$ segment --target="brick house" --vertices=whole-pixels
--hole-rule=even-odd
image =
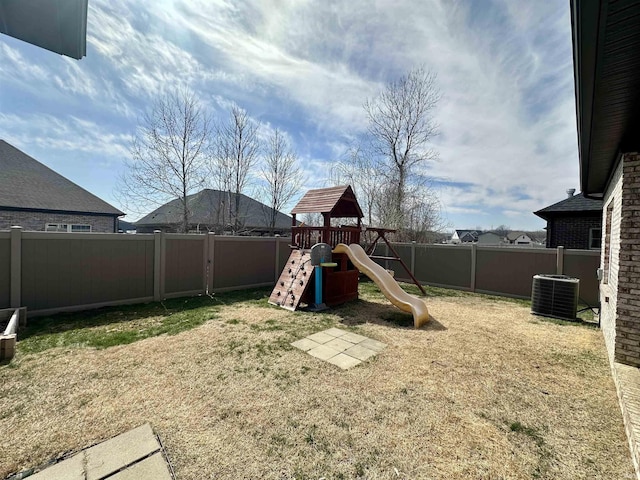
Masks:
[[[603,203],[601,199],[588,198],[582,193],[575,195],[575,189],[569,189],[567,192],[568,198],[537,211],[534,214],[547,221],[547,233],[546,248],[554,248],[561,246],[571,249],[600,249],[602,233],[602,207]]]
[[[125,214],[3,140],[0,140],[0,204],[0,230],[5,230],[13,226],[22,226],[24,230],[39,231],[74,232],[101,232],[112,233],[117,232],[117,219]]]
[[[189,212],[189,232],[201,233],[206,232],[222,233],[231,231],[236,219],[236,212],[229,212],[235,207],[235,194],[211,189],[205,189],[186,197],[187,205]],[[290,234],[292,218],[280,211],[275,211],[275,224],[272,230],[269,225],[273,209],[264,204],[245,195],[240,193],[239,206],[237,218],[240,229],[237,233],[252,235],[276,234],[283,235]],[[179,232],[181,228],[183,211],[182,205],[179,199],[174,199],[135,222],[135,227],[138,233],[151,233],[156,230],[167,232]]]
[[[640,43],[640,2],[625,0],[571,0],[571,12],[581,188],[585,196],[603,200],[602,238],[600,278],[601,325],[617,389],[633,460],[638,478],[640,474],[640,360],[640,59],[638,47]]]

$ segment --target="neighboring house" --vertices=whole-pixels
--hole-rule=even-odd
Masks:
[[[13,226],[22,226],[25,230],[65,232],[117,232],[117,219],[125,214],[3,140],[0,140],[0,230],[5,230]]]
[[[187,196],[187,205],[189,212],[189,232],[198,233],[228,233],[232,231],[235,218],[235,212],[230,212],[229,208],[235,208],[235,194],[211,189],[205,189],[197,193]],[[179,199],[175,199],[158,208],[135,223],[137,233],[150,233],[156,230],[167,232],[177,232],[181,230],[183,212],[182,205]],[[269,221],[271,208],[243,194],[240,194],[240,208],[238,214],[239,223],[242,227],[240,231],[235,233],[254,235],[270,234]],[[277,211],[274,234],[290,234],[292,217]]]
[[[130,222],[125,221],[121,219],[118,219],[118,233],[136,233],[136,225]]]
[[[470,243],[477,242],[479,233],[481,233],[476,230],[458,230],[457,228],[451,238],[451,243],[457,244],[462,243]]]
[[[602,233],[602,209],[603,203],[601,199],[586,198],[582,193],[574,195],[576,189],[568,189],[567,193],[568,197],[561,201],[533,213],[547,221],[547,235],[546,248],[554,248],[561,246],[571,249],[600,249]]]
[[[638,413],[640,374],[640,214],[640,56],[637,49],[640,44],[640,2],[605,0],[571,0],[571,14],[581,190],[586,196],[603,200],[602,245],[600,252],[600,321],[622,412],[637,478],[640,478],[640,417]]]
[[[489,232],[484,232],[478,235],[477,240],[478,245],[501,245],[503,242],[503,238],[499,235],[494,232],[487,231]]]
[[[0,4],[0,33],[5,34],[40,47],[78,60],[86,55],[86,41],[88,0],[29,0],[9,1],[3,0]]]
[[[506,239],[506,243],[516,245],[532,245],[534,242],[530,236],[524,232],[518,231],[509,232],[505,238]]]

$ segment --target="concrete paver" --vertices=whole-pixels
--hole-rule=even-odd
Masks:
[[[87,473],[87,480],[98,480],[152,453],[160,450],[160,446],[149,424],[145,424],[92,447],[85,451],[86,455]]]
[[[295,342],[291,343],[291,345],[302,350],[306,352],[307,351],[320,345],[320,344],[308,338],[304,338]]]
[[[336,337],[333,335],[329,335],[323,332],[319,332],[306,337],[318,343],[323,344],[329,341],[334,339]]]
[[[30,480],[85,480],[84,460],[85,460],[84,451],[65,460],[51,466],[29,477]]]
[[[166,463],[161,453],[159,452],[110,477],[108,480],[138,480],[142,479],[157,480],[173,480]]]
[[[343,340],[345,340],[355,344],[356,343],[363,342],[361,341],[367,340],[367,337],[350,332],[349,332],[339,338]]]
[[[386,346],[387,345],[383,343],[376,340],[371,339],[367,339],[359,343],[360,346],[367,348],[376,352],[382,351]]]
[[[319,346],[308,351],[307,353],[321,360],[326,360],[340,353],[340,351],[330,347],[323,345],[319,345]]]
[[[161,451],[161,446],[151,428],[150,424],[145,424],[80,452],[43,470],[28,478],[35,480],[101,480],[105,478],[117,480],[173,480]]]
[[[290,344],[293,346],[304,351],[318,359],[331,363],[343,369],[351,368],[376,355],[386,347],[386,344],[355,333],[345,331],[334,327],[308,336]]]
[[[346,331],[333,327],[331,328],[323,331],[322,333],[336,337],[339,337],[344,335],[348,333],[350,333]]]
[[[354,345],[350,342],[346,341],[341,338],[334,338],[334,339],[324,344],[324,345],[335,349],[341,352],[348,349],[352,347]]]
[[[360,344],[356,344],[358,345],[354,345],[345,351],[342,352],[357,359],[364,361],[371,357],[376,355],[377,352],[368,348],[364,347]]]
[[[341,353],[337,355],[328,359],[327,362],[331,363],[345,370],[362,363],[361,361],[355,358],[345,354]]]

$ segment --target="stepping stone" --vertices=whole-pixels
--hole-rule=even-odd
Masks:
[[[360,343],[361,342],[368,339],[367,338],[367,337],[353,333],[349,332],[342,336],[341,339],[344,340],[348,341],[354,344]]]
[[[307,351],[318,346],[320,346],[320,344],[308,338],[304,338],[295,342],[291,343],[291,345],[306,352]]]
[[[348,333],[347,331],[343,330],[334,327],[327,330],[324,330],[322,333],[336,337],[339,337],[344,335]]]
[[[155,454],[108,478],[108,480],[139,480],[143,479],[154,480],[173,480],[168,470],[165,460],[160,452]]]
[[[324,332],[319,332],[309,336],[305,338],[307,338],[321,344],[323,344],[335,338],[335,336],[327,334]]]
[[[343,353],[341,353],[329,359],[326,361],[339,367],[344,370],[348,369],[362,363],[361,361],[355,358],[350,356]]]
[[[340,353],[340,351],[325,345],[320,345],[312,349],[307,352],[309,354],[321,360],[327,360],[332,357]]]
[[[345,354],[353,357],[359,360],[364,361],[376,355],[377,352],[368,348],[364,347],[360,344],[351,347],[343,352]]]
[[[334,338],[334,339],[324,344],[324,345],[335,349],[341,352],[350,348],[354,345],[353,344],[347,341],[342,340],[342,338]]]
[[[358,344],[361,346],[367,348],[374,351],[378,353],[383,350],[386,346],[387,345],[383,343],[372,339],[367,338]]]

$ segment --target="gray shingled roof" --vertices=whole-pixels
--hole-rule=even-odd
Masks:
[[[0,208],[5,207],[17,208],[105,214],[120,216],[124,213],[67,179],[3,140],[0,140]]]
[[[217,221],[217,211],[224,202],[228,204],[227,193],[217,190],[205,189],[197,193],[187,196],[187,202],[191,215],[189,224],[215,225]],[[178,198],[165,204],[136,222],[135,226],[179,225],[182,221],[182,209]],[[267,228],[267,215],[264,213],[270,211],[269,207],[243,194],[240,194],[240,203],[241,221],[246,228]],[[275,228],[291,228],[291,217],[278,211]],[[235,206],[235,194],[231,193],[231,203]]]
[[[534,214],[546,220],[547,219],[558,214],[564,214],[578,212],[601,212],[603,207],[603,201],[598,199],[591,199],[587,198],[581,193],[580,193],[537,211]]]

